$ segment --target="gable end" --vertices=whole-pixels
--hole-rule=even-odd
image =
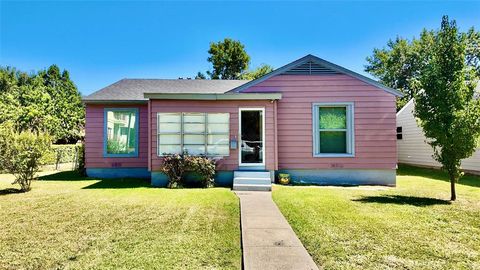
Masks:
[[[368,84],[376,87],[395,96],[402,97],[403,95],[400,91],[386,86],[372,79],[332,63],[320,58],[309,54],[308,55],[290,63],[275,70],[261,77],[246,83],[236,88],[229,91],[238,93],[270,78],[277,75],[304,75],[339,74],[345,74],[355,78]]]
[[[340,74],[340,73],[330,68],[324,66],[320,64],[313,61],[309,61],[304,63],[285,71],[285,72],[281,73],[281,75],[333,75]]]

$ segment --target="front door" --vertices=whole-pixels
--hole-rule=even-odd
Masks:
[[[239,158],[241,167],[259,167],[264,169],[265,165],[265,151],[264,147],[265,133],[264,123],[265,117],[265,112],[264,108],[240,108],[239,113],[239,136],[240,154]]]

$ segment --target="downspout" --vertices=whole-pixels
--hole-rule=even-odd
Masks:
[[[278,143],[277,122],[277,104],[278,100],[274,100],[274,158],[274,170],[278,170]]]
[[[148,146],[148,171],[151,171],[151,148],[152,144],[151,139],[152,141],[151,128],[151,101],[149,98],[147,107],[148,109],[148,116],[147,120],[148,126],[147,130],[148,134],[147,138]]]

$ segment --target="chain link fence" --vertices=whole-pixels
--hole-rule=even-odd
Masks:
[[[51,150],[45,154],[41,161],[43,171],[54,171],[52,170],[61,171],[78,170],[83,149],[80,144],[69,144],[67,145],[53,145]]]

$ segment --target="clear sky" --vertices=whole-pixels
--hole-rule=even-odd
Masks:
[[[266,63],[278,67],[310,53],[363,74],[365,59],[375,47],[383,47],[389,39],[398,36],[410,38],[417,35],[425,27],[430,29],[439,28],[441,16],[445,14],[456,20],[462,31],[472,26],[480,29],[480,2],[442,1],[417,2],[413,1],[335,2],[159,2],[118,2],[74,1],[52,2],[12,2],[0,0],[0,66],[13,66],[24,71],[33,71],[55,64],[70,71],[70,75],[84,96],[123,78],[165,78],[194,77],[197,72],[209,69],[207,50],[211,41],[217,41],[227,37],[240,40],[251,57],[251,68]]]

